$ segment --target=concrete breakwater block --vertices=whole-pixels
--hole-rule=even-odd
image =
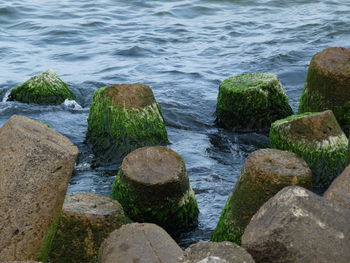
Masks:
[[[307,74],[305,86],[300,99],[299,109],[299,113],[310,112],[319,112],[328,109],[332,110],[337,120],[344,131],[348,135],[350,127],[350,49],[338,47],[331,47],[333,48],[328,48],[314,55],[311,60]]]
[[[226,241],[224,242],[199,242],[192,245],[185,251],[183,256],[179,258],[178,263],[253,263],[255,262],[250,254],[243,248],[231,242]]]
[[[176,243],[163,229],[156,225],[147,223],[142,224],[136,223],[125,225],[111,233],[107,239],[102,244],[100,249],[99,258],[99,263],[176,263],[178,258],[184,253]]]
[[[244,230],[252,217],[267,200],[275,195],[279,191],[286,186],[293,185],[299,185],[311,189],[312,173],[305,161],[300,158],[294,153],[272,149],[261,149],[250,154],[246,160],[240,177],[222,212],[218,223],[212,237],[212,241],[221,241],[228,240],[240,244]]]
[[[173,150],[162,146],[156,146],[152,147],[144,147],[136,150],[127,155],[123,161],[113,185],[112,192],[112,198],[118,200],[122,205],[127,216],[137,222],[149,222],[154,223],[162,227],[167,231],[171,233],[175,233],[192,228],[197,224],[197,219],[199,212],[197,202],[193,191],[190,185],[183,158]]]
[[[20,260],[37,259],[45,261],[58,221],[70,177],[71,177],[78,151],[77,147],[70,142],[67,138],[43,124],[25,117],[13,115],[0,130],[0,229],[0,254],[2,260]]]
[[[306,262],[315,263],[337,262],[341,263],[345,263],[349,262],[350,254],[350,210],[346,208],[339,206],[303,188],[296,186],[291,186],[283,189],[260,208],[247,227],[242,238],[242,246],[252,255],[256,262],[286,263],[289,262],[302,263]]]
[[[323,196],[329,200],[333,201],[340,205],[345,207],[350,208],[350,166],[348,166],[332,183],[324,194],[325,195]]]
[[[12,90],[8,98],[9,101],[17,101],[25,103],[45,104],[49,104],[55,105],[63,103],[67,99],[74,100],[75,96],[66,83],[62,81],[59,77],[53,70],[48,70],[38,75],[31,78],[19,86]]]
[[[271,123],[279,119],[284,118],[292,114],[292,110],[288,103],[288,99],[276,75],[266,73],[248,73],[229,78],[220,83],[216,111],[218,124],[227,129],[234,131],[244,132],[259,131],[267,131],[270,127]]]
[[[168,144],[168,139],[164,121],[160,108],[156,100],[150,87],[142,84],[121,84],[100,88],[95,92],[91,106],[88,119],[87,140],[92,146],[94,152],[97,158],[104,162],[108,162],[120,160],[131,151],[140,147],[163,144]]]
[[[49,262],[54,263],[97,262],[98,253],[100,246],[103,241],[109,234],[129,221],[125,216],[121,205],[116,201],[104,196],[91,193],[77,193],[66,195],[60,220],[49,257]]]
[[[331,110],[329,110],[319,113],[307,113],[296,115],[274,122],[270,130],[270,146],[279,149],[294,152],[304,159],[308,164],[313,174],[313,190],[318,193],[324,192],[332,182],[332,180],[342,172],[346,166],[348,161],[348,140],[339,125]]]

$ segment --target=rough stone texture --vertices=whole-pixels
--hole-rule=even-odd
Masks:
[[[0,263],[39,263],[41,262],[33,261],[0,261]]]
[[[126,214],[133,220],[139,222],[149,222],[154,223],[162,227],[167,231],[173,234],[192,228],[197,224],[197,219],[199,211],[193,190],[191,189],[184,161],[180,155],[168,148],[161,146],[155,146],[151,147],[143,147],[132,152],[125,157],[112,188],[112,198],[119,201],[123,207]]]
[[[63,103],[67,99],[75,99],[74,95],[69,89],[67,84],[61,80],[57,74],[51,70],[49,70],[31,78],[16,88],[12,90],[9,96],[8,101],[17,101],[25,103],[48,104],[52,104],[54,105]]]
[[[347,165],[348,159],[348,140],[340,127],[331,111],[329,110],[319,113],[307,113],[296,115],[274,122],[270,130],[270,146],[278,149],[290,151],[296,153],[306,161],[313,173],[313,190],[318,193],[323,193],[331,183],[333,179],[341,173]]]
[[[37,259],[45,261],[58,220],[66,192],[67,186],[73,170],[78,150],[67,138],[43,124],[25,117],[13,115],[0,130],[0,234],[0,254],[2,260],[20,260]]]
[[[342,127],[346,134],[348,134],[350,126],[350,49],[338,47],[331,47],[333,48],[328,48],[314,55],[310,63],[303,92],[300,100],[299,109],[299,113],[308,112],[314,112],[323,111],[327,109],[331,109],[336,117],[341,127]]]
[[[261,149],[250,154],[246,160],[240,178],[236,185],[223,210],[216,228],[212,237],[212,241],[221,241],[228,240],[240,244],[243,233],[251,218],[266,201],[273,196],[280,190],[286,186],[292,185],[296,184],[311,189],[312,173],[305,161],[300,158],[294,153],[272,149]]]
[[[288,99],[283,89],[281,84],[275,75],[266,73],[251,73],[240,75],[226,79],[220,84],[219,89],[216,111],[218,124],[230,130],[243,132],[250,131],[267,131],[270,127],[271,123],[279,119],[284,118],[292,114],[292,110],[288,103]]]
[[[263,205],[257,213],[256,213],[247,227],[242,238],[242,246],[252,255],[256,262],[269,262],[320,263],[332,262],[343,263],[349,262],[350,254],[350,229],[349,225],[350,217],[350,210],[337,205],[303,188],[295,186],[291,186],[285,188]]]
[[[134,223],[125,225],[111,233],[107,239],[102,244],[100,249],[99,260],[100,263],[176,263],[178,257],[182,256],[183,253],[181,249],[176,243],[163,229],[156,225],[146,223],[144,224]]]
[[[49,257],[51,263],[56,263],[93,262],[97,262],[98,252],[100,246],[103,241],[110,233],[129,221],[125,216],[121,205],[117,202],[107,197],[90,193],[77,193],[75,194],[68,194],[65,199],[60,220]]]
[[[160,108],[155,99],[151,88],[145,85],[139,84],[121,84],[101,88],[96,91],[94,95],[89,114],[88,121],[87,140],[92,145],[94,153],[101,163],[119,161],[127,154],[133,150],[145,146],[164,144],[168,143],[168,138]]]
[[[339,204],[340,205],[345,207],[350,208],[350,166],[348,166],[332,183],[325,193],[324,192],[324,197]]]
[[[254,263],[254,261],[250,254],[243,248],[233,243],[225,241],[227,242],[199,242],[189,247],[181,258],[179,258],[178,263],[199,263],[197,262],[206,263],[213,262],[236,263]]]

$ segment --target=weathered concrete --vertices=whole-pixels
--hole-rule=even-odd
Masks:
[[[252,255],[256,262],[268,262],[321,263],[337,262],[338,263],[348,263],[350,258],[350,210],[340,206],[303,188],[295,186],[291,186],[285,188],[264,204],[254,216],[246,229],[242,238],[242,246]]]
[[[71,177],[78,151],[77,147],[72,144],[67,138],[43,124],[25,117],[13,115],[0,130],[0,234],[0,254],[2,260],[21,260],[36,259],[45,260],[56,227],[70,177]]]
[[[125,216],[121,205],[116,201],[104,196],[91,193],[76,193],[74,194],[68,194],[65,199],[60,220],[49,257],[49,262],[54,263],[97,262],[98,251],[102,242],[109,234],[129,221]]]
[[[99,260],[100,263],[176,263],[178,257],[182,256],[183,253],[181,249],[171,237],[161,228],[156,225],[146,223],[142,224],[136,223],[125,225],[111,233],[107,239],[102,244],[100,249]]]
[[[226,263],[254,263],[252,256],[243,248],[233,243],[227,241],[225,242],[199,242],[191,246],[185,251],[183,256],[179,258],[178,263],[213,263],[217,263],[221,262]]]

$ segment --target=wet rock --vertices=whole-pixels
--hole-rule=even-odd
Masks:
[[[62,262],[60,263],[79,262],[97,262],[98,252],[100,246],[103,241],[110,233],[129,221],[125,216],[121,205],[116,201],[114,201],[107,197],[90,193],[77,193],[75,194],[68,194],[65,199],[60,220],[49,257],[51,263]]]
[[[312,174],[306,162],[293,153],[272,149],[261,149],[250,154],[246,160],[240,177],[222,212],[218,223],[212,237],[212,241],[221,241],[228,240],[240,244],[243,233],[251,218],[265,202],[286,186],[292,185],[296,184],[307,188],[311,188]]]
[[[32,77],[28,80],[22,84],[11,91],[8,98],[9,101],[17,101],[25,103],[45,104],[54,105],[61,104],[67,99],[72,100],[76,98],[70,89],[69,89],[67,84],[61,80],[57,74],[51,70],[47,70],[47,71],[40,74]]]
[[[159,106],[156,101],[150,87],[140,84],[121,84],[100,88],[95,92],[91,106],[88,121],[87,140],[92,146],[94,152],[99,159],[104,162],[118,161],[131,151],[140,147],[153,145],[166,144],[168,141],[165,125]]]
[[[340,205],[345,207],[350,208],[350,166],[348,166],[332,183],[325,193],[324,192],[324,197],[328,199],[329,200],[333,201]]]
[[[119,201],[123,207],[126,214],[133,220],[139,222],[147,222],[154,223],[162,227],[167,231],[173,234],[189,229],[196,225],[199,212],[197,202],[193,191],[189,182],[184,161],[182,157],[171,149],[161,146],[156,146],[152,147],[143,147],[132,152],[125,157],[112,188],[112,198]]]
[[[292,110],[288,103],[288,99],[283,89],[281,84],[275,75],[266,73],[251,73],[240,75],[226,79],[220,84],[219,89],[216,111],[218,124],[229,130],[244,132],[257,131],[264,131],[270,128],[271,123],[279,119],[284,118],[292,114]]]
[[[278,149],[290,151],[296,153],[306,161],[313,173],[313,190],[318,193],[323,193],[328,187],[334,178],[340,174],[347,165],[348,155],[348,140],[336,120],[332,112],[330,110],[319,113],[306,113],[289,117],[275,122],[270,129],[270,146]]]
[[[19,260],[38,259],[45,262],[51,241],[55,231],[70,177],[71,177],[78,151],[77,147],[72,144],[67,138],[43,124],[25,117],[13,115],[0,130],[0,233],[0,254],[2,260]]]
[[[254,263],[254,261],[250,254],[243,248],[233,243],[225,241],[227,242],[199,242],[191,246],[186,250],[184,254],[178,261],[178,263],[240,263]]]
[[[337,120],[347,135],[350,128],[350,56],[350,49],[338,47],[331,47],[333,48],[328,48],[314,55],[310,63],[303,92],[301,96],[299,107],[299,113],[310,112],[318,112],[328,109],[332,110]]]
[[[99,263],[176,263],[178,257],[180,257],[183,253],[181,249],[176,243],[163,229],[156,225],[147,223],[145,224],[134,223],[125,225],[111,233],[107,239],[102,244],[100,250],[99,259]]]
[[[283,189],[260,208],[260,210],[256,213],[247,227],[242,238],[242,246],[252,255],[256,262],[269,262],[273,263],[277,262],[312,263],[326,263],[330,262],[345,263],[349,262],[350,254],[350,229],[349,225],[350,215],[350,210],[337,205],[303,188],[295,186],[291,186]]]

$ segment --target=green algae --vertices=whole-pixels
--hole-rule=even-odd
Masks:
[[[267,130],[273,121],[283,118],[292,114],[292,110],[288,103],[288,99],[280,83],[275,75],[266,73],[247,73],[226,79],[220,84],[219,89],[216,111],[217,115],[217,121],[221,126],[234,131],[260,131]]]
[[[109,162],[122,159],[127,154],[133,150],[141,147],[168,143],[168,139],[166,130],[164,120],[159,107],[156,102],[141,109],[127,109],[118,105],[112,105],[111,100],[104,92],[107,87],[104,87],[97,90],[93,97],[93,101],[91,105],[88,119],[87,142],[92,145],[94,153],[100,160]]]
[[[127,216],[132,220],[138,222],[147,222],[154,223],[162,227],[171,234],[177,234],[183,231],[191,229],[197,225],[199,211],[197,202],[195,198],[194,193],[191,189],[181,198],[167,198],[151,204],[145,205],[143,197],[137,195],[121,177],[121,170],[119,170],[112,187],[112,191],[111,195],[112,199],[118,200],[122,206]]]
[[[8,101],[17,101],[25,103],[31,103],[49,105],[55,105],[63,103],[67,99],[75,99],[74,95],[69,89],[67,84],[61,80],[57,74],[51,70],[49,70],[36,76],[31,77],[31,78],[19,86],[12,90],[9,96]]]
[[[269,136],[270,146],[273,148],[294,152],[306,161],[313,173],[313,190],[317,193],[323,193],[331,183],[335,177],[339,175],[346,167],[348,160],[348,140],[344,134],[330,138],[327,143],[317,142],[312,145],[313,141],[301,140],[294,140],[290,134],[290,127],[287,125],[283,125],[289,121],[313,114],[314,113],[305,113],[296,115],[288,119],[280,120],[273,123],[271,127]]]

